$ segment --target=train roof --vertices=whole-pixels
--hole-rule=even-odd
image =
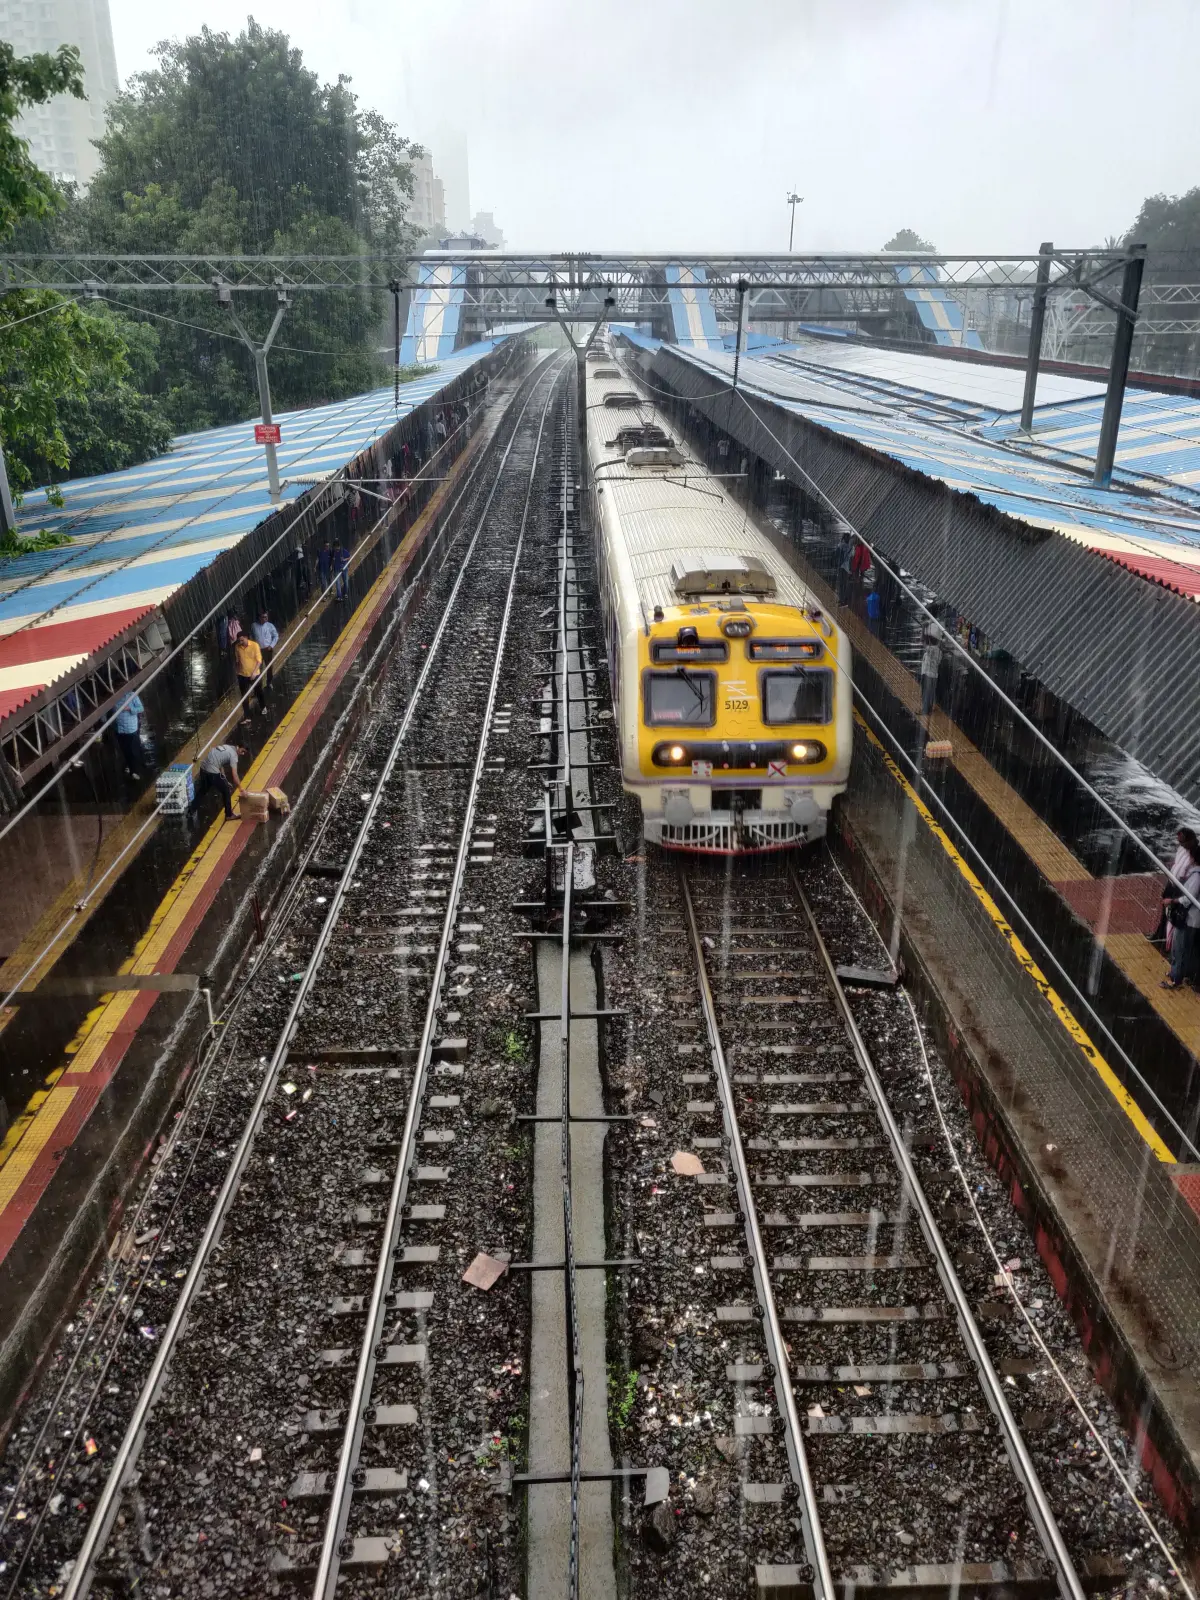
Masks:
[[[718,477],[689,449],[663,413],[639,389],[633,377],[613,360],[589,366],[587,374],[588,440],[595,485],[611,498],[641,602],[647,608],[695,604],[702,596],[679,594],[671,569],[683,558],[689,567],[724,568],[721,556],[739,556],[750,570],[765,569],[774,580],[774,591],[760,598],[798,606],[810,605],[813,597],[772,543],[755,527]],[[640,455],[652,458],[646,465],[636,465]]]

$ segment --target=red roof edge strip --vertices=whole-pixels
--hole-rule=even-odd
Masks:
[[[51,691],[53,695],[63,691],[89,670],[91,660],[157,610],[156,606],[148,606],[106,613],[100,617],[30,629],[0,637],[0,667],[27,666],[72,655],[85,656],[78,665],[48,683],[45,678],[8,691],[0,691],[0,723],[21,710],[30,716],[36,708],[35,702]]]
[[[1200,602],[1200,566],[1194,567],[1165,558],[1145,556],[1133,556],[1106,550],[1097,550],[1093,552],[1150,581],[1165,587],[1186,598]]]
[[[140,606],[107,612],[91,618],[53,622],[0,636],[0,669],[78,654],[90,654],[101,649],[139,619],[153,611],[155,607]]]

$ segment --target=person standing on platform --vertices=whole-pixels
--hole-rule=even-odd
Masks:
[[[1170,974],[1161,987],[1168,989],[1179,989],[1186,983],[1196,985],[1200,970],[1200,853],[1187,845],[1188,857],[1184,872],[1175,872],[1185,891],[1168,909],[1168,920],[1172,925]]]
[[[1200,894],[1192,888],[1192,877],[1200,871],[1200,842],[1191,827],[1182,827],[1174,837],[1179,847],[1171,864],[1171,880],[1163,891],[1163,920],[1166,932],[1166,952],[1171,961],[1171,974],[1163,984],[1163,989],[1178,989],[1190,978],[1194,982],[1200,967],[1200,926],[1194,924],[1189,934],[1189,915],[1196,915],[1200,921],[1200,911],[1188,901],[1176,885],[1180,883],[1200,902]]]
[[[118,709],[115,725],[115,735],[126,765],[127,775],[139,781],[143,778],[143,748],[141,740],[141,724],[145,707],[136,692],[131,692],[122,701]]]
[[[921,704],[922,715],[929,719],[936,704],[938,681],[942,657],[942,652],[935,633],[928,630],[924,637],[924,646],[920,662]]]
[[[877,585],[870,589],[866,596],[865,609],[868,628],[871,634],[877,638],[882,638],[883,614],[883,604],[879,589]]]
[[[258,617],[251,630],[252,637],[259,646],[262,655],[265,683],[265,694],[270,695],[273,683],[272,659],[279,641],[278,629],[269,619],[268,612],[264,609],[258,613]]]
[[[1171,875],[1162,889],[1162,913],[1158,927],[1151,937],[1152,942],[1164,944],[1169,959],[1174,944],[1175,926],[1171,918],[1171,907],[1179,902],[1181,892],[1177,885],[1185,880],[1190,864],[1194,861],[1200,862],[1200,840],[1190,827],[1181,826],[1176,833],[1177,847],[1171,866]]]
[[[856,539],[854,542],[850,568],[852,581],[856,589],[862,585],[872,564],[871,552],[865,543]]]
[[[242,634],[233,646],[234,661],[242,707],[242,723],[249,723],[251,716],[249,696],[252,690],[258,700],[261,711],[265,716],[267,710],[262,679],[262,650],[251,636]]]
[[[343,544],[339,544],[334,553],[334,565],[337,576],[337,600],[348,600],[348,571],[350,560],[350,550]]]
[[[311,589],[311,582],[307,557],[302,546],[297,545],[294,554],[294,574],[298,601],[304,601],[308,596]]]
[[[232,796],[241,787],[237,762],[246,755],[246,748],[240,745],[222,744],[210,748],[201,759],[199,776],[189,817],[194,826],[197,819],[202,796],[211,788],[222,794],[226,820],[233,820]]]
[[[332,544],[327,540],[318,554],[318,584],[322,595],[328,587],[330,583],[333,566],[333,553]]]
[[[853,536],[848,527],[844,527],[841,536],[837,551],[837,571],[836,578],[837,596],[839,603],[846,605],[849,601],[852,584],[852,565],[855,543]]]

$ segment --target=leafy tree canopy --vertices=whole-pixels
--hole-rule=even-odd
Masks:
[[[413,188],[415,145],[375,112],[361,111],[346,79],[324,84],[282,32],[262,28],[251,18],[237,38],[210,30],[158,45],[154,69],[132,78],[107,111],[107,131],[98,144],[102,164],[86,193],[55,183],[33,166],[10,124],[22,107],[59,92],[84,93],[77,51],[18,59],[0,44],[0,232],[15,249],[197,254],[302,253],[347,255],[410,248],[414,237],[405,219]],[[258,414],[254,362],[227,314],[206,294],[112,295],[85,307],[22,292],[0,299],[0,424],[15,489],[132,464],[168,447],[170,435]],[[381,356],[387,307],[379,290],[296,296],[269,357],[272,398],[278,409],[359,394],[387,376]],[[237,309],[253,335],[264,336],[275,309],[274,296],[246,296]]]
[[[264,29],[251,19],[236,40],[205,27],[199,35],[161,43],[154,52],[159,66],[134,77],[108,110],[108,130],[98,146],[103,164],[89,192],[87,232],[96,245],[114,248],[105,231],[127,235],[145,197],[154,193],[154,237],[177,249],[207,211],[205,248],[267,252],[276,239],[314,214],[338,219],[374,249],[404,242],[403,215],[413,191],[411,157],[417,149],[375,112],[360,112],[346,78],[324,85],[281,31]]]
[[[252,18],[237,38],[205,28],[198,35],[158,45],[155,69],[134,77],[109,108],[107,132],[98,145],[103,163],[86,196],[68,194],[54,229],[64,247],[131,253],[310,253],[348,255],[410,247],[414,237],[405,220],[413,189],[412,159],[420,150],[376,112],[360,110],[346,78],[323,84],[282,32],[261,28]],[[229,318],[212,299],[194,294],[157,296],[149,303],[118,295],[122,313],[151,320],[159,338],[159,361],[147,384],[179,430],[192,430],[258,414],[254,363]],[[298,296],[290,307],[270,357],[271,399],[280,408],[336,399],[368,389],[387,375],[378,347],[385,342],[386,304],[379,290]],[[239,297],[239,314],[255,337],[264,336],[276,308],[272,296]]]
[[[924,238],[911,228],[900,228],[882,248],[887,251],[906,251],[936,253],[936,246]]]
[[[1179,196],[1153,195],[1146,198],[1132,227],[1124,237],[1124,244],[1145,243],[1151,251],[1200,251],[1200,187],[1196,187]]]
[[[78,48],[64,44],[55,54],[43,53],[17,58],[11,44],[0,40],[0,236],[7,235],[17,223],[27,217],[43,217],[55,209],[60,201],[54,182],[31,162],[27,141],[16,135],[12,125],[22,111],[65,92],[84,99],[83,74]]]
[[[156,361],[155,336],[53,294],[19,291],[0,297],[0,432],[11,486],[17,498],[33,484],[53,484],[69,472],[97,471],[142,460],[168,447],[171,429],[163,413],[140,392]],[[27,142],[14,133],[13,122],[23,109],[63,92],[83,97],[83,76],[77,49],[64,45],[57,53],[18,58],[9,44],[0,41],[0,238],[10,238],[20,226],[46,232],[69,203],[69,195],[31,162]]]

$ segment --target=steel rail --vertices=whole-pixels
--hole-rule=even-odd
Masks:
[[[136,1466],[149,1417],[162,1389],[174,1353],[212,1253],[218,1244],[255,1142],[275,1080],[332,937],[347,890],[360,861],[374,817],[422,699],[468,567],[499,485],[500,475],[515,443],[520,423],[533,398],[535,379],[518,415],[458,575],[388,757],[375,788],[303,976],[261,1080],[259,1089],[152,1365],[91,1518],[63,1594],[64,1600],[84,1600],[94,1580],[96,1563],[110,1535],[124,1487]]]
[[[800,1497],[802,1529],[810,1565],[814,1575],[814,1600],[835,1600],[835,1589],[824,1541],[814,1483],[809,1468],[791,1378],[790,1365],[777,1310],[734,1103],[733,1088],[723,1048],[695,910],[685,870],[681,866],[680,877],[706,1028],[721,1099],[722,1115],[752,1258],[752,1269],[763,1317],[765,1340],[783,1420],[790,1464]]]
[[[433,963],[429,993],[371,1295],[366,1311],[366,1322],[321,1551],[312,1593],[315,1600],[333,1600],[341,1566],[341,1545],[349,1517],[355,1469],[366,1425],[366,1404],[377,1363],[376,1351],[386,1313],[386,1300],[394,1270],[394,1252],[400,1232],[446,968],[465,874],[477,799],[487,755],[492,717],[496,700],[543,433],[560,374],[561,363],[556,363],[539,425],[495,653],[488,694],[481,721],[481,736],[468,789],[461,832],[438,947]],[[484,516],[499,484],[499,471]]]
[[[1084,1591],[1053,1512],[1008,1402],[949,1254],[874,1065],[857,1024],[800,878],[793,866],[788,868],[790,883],[799,898],[859,1066],[862,1071],[926,1241],[934,1257],[939,1278],[955,1310],[961,1332],[977,1370],[986,1397],[999,1425],[1007,1454],[1024,1492],[1043,1547],[1054,1565],[1059,1593],[1071,1600],[1084,1600]]]
[[[574,806],[571,742],[571,659],[568,636],[568,590],[574,562],[568,515],[568,474],[570,451],[568,428],[563,441],[561,547],[558,604],[558,636],[561,653],[559,736],[562,794],[567,840],[564,856],[564,889],[562,925],[559,1040],[561,1103],[561,1170],[564,1240],[564,1285],[571,1360],[571,1443],[570,1526],[568,1556],[568,1600],[578,1600],[580,1587],[579,1555],[580,1489],[582,1466],[582,1426],[585,1390],[578,1311],[578,1294],[573,1217],[573,1170],[571,1094],[571,1003],[570,992],[571,926],[575,849],[571,820]],[[576,601],[575,631],[578,644],[578,605]],[[580,507],[575,505],[577,524]]]

